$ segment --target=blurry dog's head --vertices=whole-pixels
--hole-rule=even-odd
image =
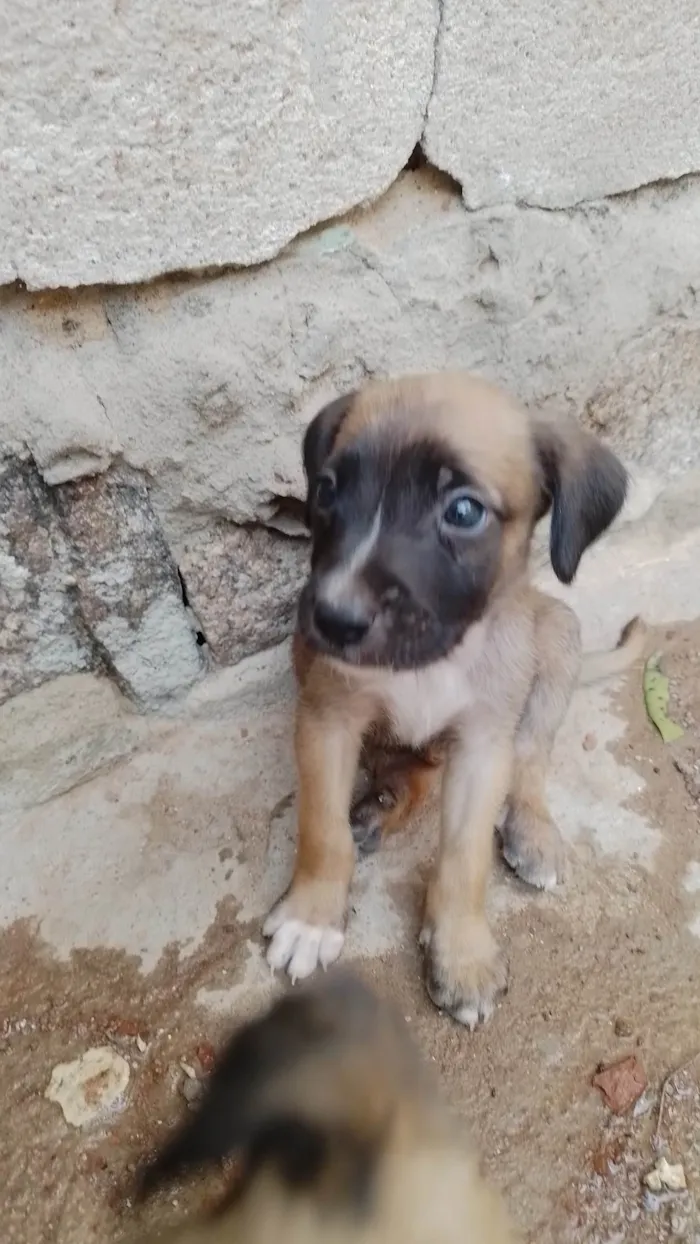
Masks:
[[[399,1018],[352,975],[341,971],[286,994],[266,1015],[242,1027],[223,1052],[198,1109],[173,1136],[155,1160],[142,1171],[139,1182],[142,1194],[148,1194],[165,1181],[232,1156],[242,1156],[245,1166],[244,1183],[253,1180],[263,1168],[292,1189],[313,1188],[316,1200],[337,1198],[340,1186],[358,1208],[369,1194],[379,1158],[397,1128],[405,1128],[415,1116],[418,1101],[421,1126],[429,1130],[430,1111],[425,1115],[425,1103],[432,1097],[423,1068]]]
[[[556,574],[564,583],[572,582],[584,551],[609,526],[624,502],[627,480],[623,466],[610,451],[574,423],[557,423],[534,418],[502,391],[468,374],[446,374],[375,383],[326,405],[307,428],[303,451],[308,490],[307,517],[312,535],[311,572],[300,599],[299,628],[306,641],[321,652],[351,664],[415,669],[446,656],[462,639],[468,627],[483,616],[491,600],[525,568],[534,526],[551,509],[551,560]]]
[[[469,1238],[475,1244],[504,1244],[512,1238],[502,1203],[486,1184],[453,1116],[446,1110],[432,1076],[409,1040],[405,1023],[348,972],[336,972],[288,994],[263,1017],[243,1027],[224,1050],[199,1106],[139,1176],[138,1193],[141,1199],[172,1180],[235,1156],[242,1164],[241,1176],[213,1216],[193,1221],[173,1238],[186,1244],[337,1244],[341,1241],[368,1244],[449,1244]]]

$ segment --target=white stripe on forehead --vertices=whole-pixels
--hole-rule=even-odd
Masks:
[[[343,563],[335,568],[323,579],[323,598],[329,603],[334,603],[340,600],[351,581],[366,565],[377,543],[381,531],[382,515],[382,503],[380,502],[375,512],[369,529],[354,548],[349,558]]]

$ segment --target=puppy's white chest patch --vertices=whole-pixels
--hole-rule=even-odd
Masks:
[[[382,690],[382,697],[387,715],[399,740],[406,745],[418,747],[438,735],[475,701],[468,679],[460,668],[445,660],[421,671],[401,671],[390,676]]]
[[[447,658],[423,669],[376,673],[377,681],[374,688],[399,740],[405,745],[419,747],[438,735],[476,703],[474,674],[483,646],[484,628],[479,624],[470,630],[460,646]]]

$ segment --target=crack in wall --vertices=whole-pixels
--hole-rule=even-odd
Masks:
[[[660,177],[623,190],[561,206],[549,206],[530,202],[526,199],[506,200],[472,208],[464,201],[462,185],[456,177],[426,156],[422,136],[412,150],[404,166],[386,189],[370,202],[357,204],[338,214],[323,219],[300,231],[272,257],[250,265],[232,264],[211,265],[201,268],[169,270],[136,282],[51,287],[51,293],[64,294],[77,298],[87,290],[108,292],[118,290],[121,297],[164,282],[175,283],[182,281],[203,282],[238,275],[250,276],[279,262],[300,242],[341,224],[356,211],[371,208],[380,203],[406,172],[429,170],[437,174],[452,187],[455,197],[460,199],[464,211],[471,219],[488,218],[499,211],[510,210],[554,216],[569,217],[576,213],[606,209],[611,204],[631,202],[642,195],[669,192],[700,183],[700,170],[691,170],[674,177]],[[27,285],[19,278],[12,283],[0,285],[0,295],[43,292],[33,288],[29,291]],[[294,350],[293,332],[290,325],[290,342]]]
[[[430,108],[435,92],[439,73],[441,54],[441,47],[444,24],[446,0],[435,0],[437,22],[436,26],[433,49],[433,62],[431,83],[424,112],[421,135],[417,145],[422,149],[425,139],[425,133],[429,117]]]

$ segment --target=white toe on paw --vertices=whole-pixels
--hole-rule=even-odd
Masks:
[[[480,1011],[479,1007],[474,1005],[465,1004],[457,1008],[453,1013],[453,1018],[459,1023],[472,1032],[476,1029],[480,1021],[487,1022],[491,1017],[493,1013],[493,1006],[489,1004],[483,1006]]]
[[[273,970],[285,969],[293,982],[308,977],[320,966],[325,969],[340,956],[345,938],[341,931],[329,927],[309,925],[299,920],[287,919],[272,932],[272,938],[267,954],[267,962]],[[267,928],[272,917],[265,923]]]

